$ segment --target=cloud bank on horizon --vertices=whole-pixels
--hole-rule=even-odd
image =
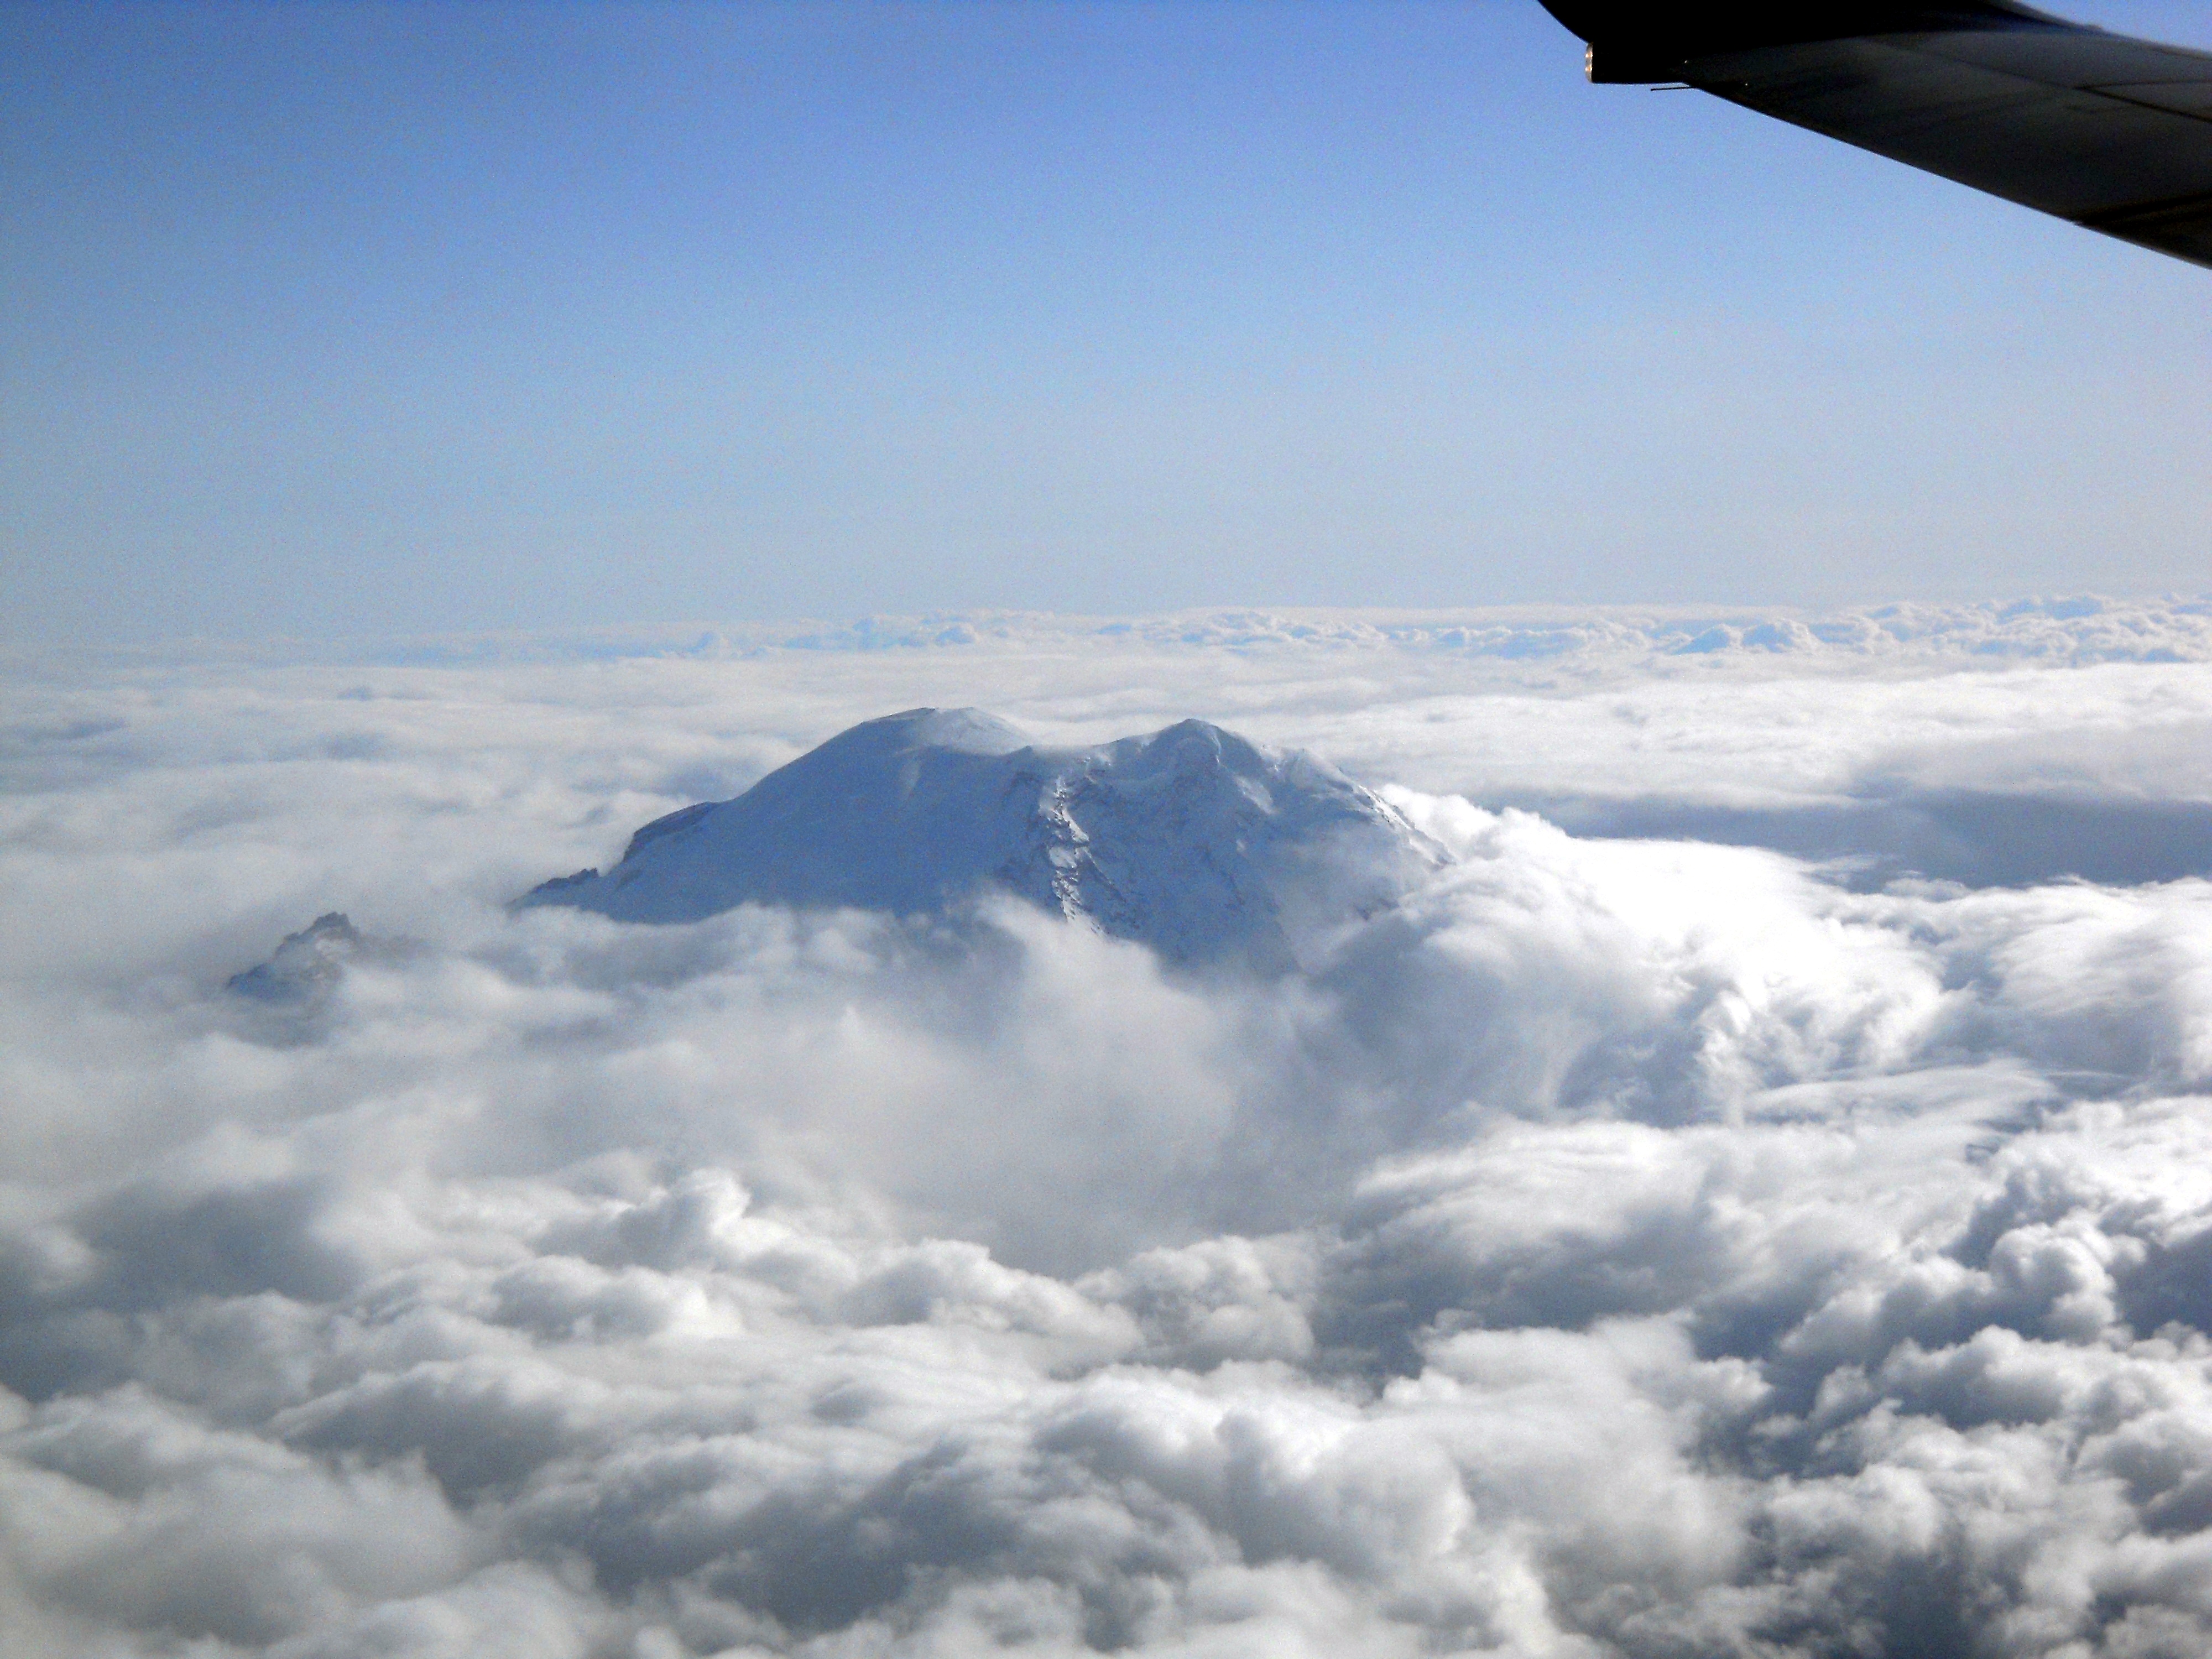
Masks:
[[[2182,600],[1788,617],[941,618],[798,636],[363,651],[348,658],[15,658],[0,745],[0,1622],[30,1655],[2197,1655],[2212,1637],[2212,605]],[[1395,903],[1316,938],[1285,973],[1192,972],[1008,898],[953,919],[750,905],[676,927],[507,904],[541,878],[609,860],[647,819],[733,793],[854,720],[922,703],[981,703],[1055,744],[1094,744],[1197,715],[1335,763],[1451,857]],[[224,981],[333,908],[385,944],[295,1006],[226,994]]]

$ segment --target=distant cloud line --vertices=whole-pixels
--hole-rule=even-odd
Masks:
[[[2071,663],[2212,661],[2212,595],[2127,599],[2085,595],[1966,603],[1903,602],[1820,612],[1752,607],[1517,607],[1413,611],[1348,609],[1201,609],[1124,618],[999,610],[872,615],[848,621],[744,622],[603,630],[337,641],[233,641],[55,653],[24,647],[0,648],[0,659],[31,665],[58,658],[125,661],[349,661],[428,665],[692,657],[709,660],[776,652],[871,653],[968,648],[1023,651],[1053,644],[1092,648],[1127,643],[1157,649],[1396,649],[1513,661],[1555,660],[1626,670],[1652,658],[1741,655],[1939,665],[1979,660]]]

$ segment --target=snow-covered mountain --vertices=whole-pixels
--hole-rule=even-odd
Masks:
[[[1235,958],[1263,967],[1289,965],[1303,935],[1388,903],[1447,857],[1386,803],[1328,764],[1300,751],[1273,752],[1200,720],[1085,750],[1041,748],[1012,724],[977,710],[923,708],[871,720],[840,734],[731,800],[690,806],[638,830],[617,865],[547,882],[524,897],[524,905],[574,905],[624,921],[668,923],[698,920],[750,901],[921,914],[939,912],[994,886],[1185,963]]]

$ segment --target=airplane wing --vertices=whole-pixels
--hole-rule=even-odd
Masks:
[[[2212,266],[2212,55],[2132,39],[2057,19],[2008,0],[1913,3],[1887,0],[1811,0],[1807,3],[1729,3],[1725,0],[1542,0],[1550,12],[1588,42],[1590,79],[1605,82],[1677,82],[2084,226],[2203,265]]]

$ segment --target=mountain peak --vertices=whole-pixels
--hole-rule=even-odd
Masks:
[[[225,987],[230,991],[270,1005],[305,1006],[328,994],[363,946],[363,938],[344,913],[332,911],[319,916],[306,928],[284,937],[270,960],[229,977]]]
[[[1286,966],[1296,956],[1294,936],[1386,903],[1445,857],[1389,805],[1328,764],[1300,751],[1276,752],[1200,720],[1085,750],[1038,746],[1016,726],[980,710],[920,708],[870,720],[837,735],[731,800],[690,806],[640,828],[616,866],[544,883],[521,902],[576,906],[628,921],[682,923],[752,902],[936,915],[996,887],[1113,936],[1142,941],[1182,963],[1234,958],[1262,967]]]
[[[921,707],[865,721],[830,739],[822,749],[835,745],[849,749],[878,746],[902,752],[924,747],[985,755],[1004,754],[1031,745],[1030,736],[1011,722],[981,709],[966,707],[947,709]]]
[[[420,947],[407,939],[363,934],[343,912],[330,911],[318,917],[306,927],[283,938],[269,960],[228,977],[226,989],[276,1010],[309,1014],[324,1006],[349,970],[358,965],[404,962]]]

